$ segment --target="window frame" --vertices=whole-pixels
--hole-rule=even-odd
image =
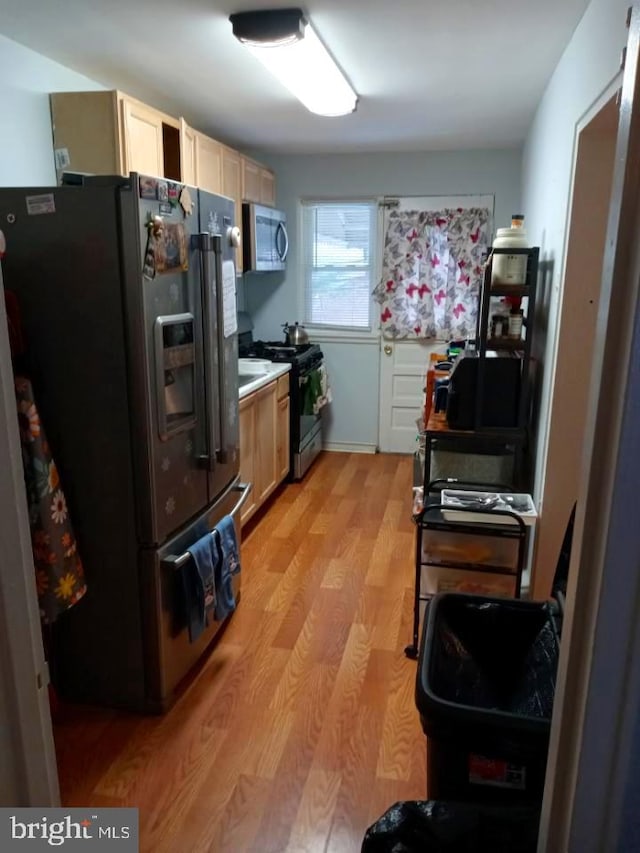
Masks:
[[[379,280],[381,269],[381,259],[380,242],[382,234],[382,209],[380,205],[380,197],[369,196],[361,197],[321,197],[316,195],[301,198],[298,205],[298,232],[300,236],[300,246],[298,254],[298,313],[307,329],[312,330],[314,339],[329,341],[333,339],[340,342],[379,340],[379,325],[376,321],[376,303],[373,298],[373,291]],[[305,257],[307,236],[304,225],[304,210],[309,205],[370,204],[374,209],[371,249],[371,277],[369,291],[369,326],[361,327],[313,323],[305,320],[306,314],[306,272]]]

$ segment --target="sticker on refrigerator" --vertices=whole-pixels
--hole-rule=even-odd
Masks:
[[[180,223],[165,223],[155,242],[155,268],[157,273],[164,273],[178,271],[187,271],[189,267],[188,262],[187,243],[184,225]]]
[[[140,198],[157,200],[157,179],[141,176],[139,179],[139,190]]]
[[[150,229],[149,229],[143,264],[143,276],[147,279],[152,280],[155,276],[156,272],[155,265],[155,239]]]
[[[221,233],[219,223],[218,216],[217,212],[209,211],[208,220],[208,229],[209,233],[213,236]]]
[[[60,171],[68,167],[71,163],[68,149],[65,147],[62,147],[54,149],[54,154],[56,169]]]
[[[236,281],[234,261],[228,260],[223,262],[222,269],[223,303],[224,327],[224,336],[229,337],[237,331]]]
[[[51,193],[31,196],[26,196],[26,201],[27,213],[30,215],[38,215],[55,213],[55,204],[54,195]]]
[[[161,231],[160,225],[151,218],[147,224],[147,241],[145,249],[145,253],[143,263],[143,276],[149,280],[154,280],[156,273],[156,250],[157,244],[156,237]]]

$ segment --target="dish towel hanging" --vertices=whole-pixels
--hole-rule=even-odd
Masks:
[[[37,590],[42,621],[46,624],[53,623],[59,615],[78,602],[86,592],[84,572],[57,468],[49,447],[36,405],[31,381],[24,376],[18,375],[14,378],[24,473],[27,496]]]
[[[191,557],[181,572],[185,597],[187,622],[189,631],[190,642],[194,643],[215,618],[216,596],[215,573],[218,560],[218,550],[214,537],[208,533],[187,549]]]
[[[233,587],[233,577],[239,573],[241,569],[238,546],[233,518],[227,515],[219,523],[215,529],[215,537],[218,549],[218,561],[216,575],[216,585],[218,593],[215,613],[217,620],[223,620],[236,609],[236,602]]]
[[[303,387],[303,414],[308,415],[317,414],[324,406],[332,401],[332,394],[330,389],[326,367],[323,363],[319,368],[311,370],[307,375]]]

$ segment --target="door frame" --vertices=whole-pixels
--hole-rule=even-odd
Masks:
[[[59,787],[48,697],[48,672],[43,648],[35,581],[14,387],[4,299],[0,297],[0,470],[7,473],[0,480],[0,641],[0,752],[5,756],[0,764],[0,790],[11,802],[0,802],[4,805],[49,807],[59,805]],[[3,284],[0,270],[0,293]],[[8,739],[4,743],[3,729]]]
[[[539,841],[539,851],[575,850],[581,853],[636,849],[640,831],[640,816],[636,804],[640,769],[640,577],[640,527],[637,523],[637,483],[640,479],[640,456],[637,452],[637,436],[640,430],[640,245],[635,237],[640,229],[640,79],[640,6],[633,7],[623,83],[615,169],[594,352],[582,468],[561,649]]]
[[[563,289],[558,306],[551,359],[552,380],[547,397],[548,409],[544,446],[537,447],[538,459],[544,452],[536,498],[540,517],[533,550],[531,595],[538,600],[546,600],[553,582],[553,574],[568,517],[576,495],[568,496],[572,483],[577,491],[581,461],[582,439],[567,457],[561,438],[567,432],[567,423],[579,419],[583,424],[585,411],[579,404],[574,408],[575,399],[567,402],[568,395],[578,386],[580,392],[588,394],[592,368],[591,349],[572,345],[578,340],[585,339],[585,330],[576,324],[585,316],[585,292],[592,296],[595,303],[593,310],[597,316],[604,255],[604,236],[608,222],[603,222],[603,245],[597,289],[592,285],[591,291],[583,286],[584,280],[575,270],[580,257],[576,249],[582,237],[582,225],[575,222],[577,197],[581,191],[577,183],[589,173],[594,157],[589,151],[589,134],[591,125],[615,97],[623,79],[620,73],[615,80],[577,122],[575,130],[570,197],[567,211],[562,270]],[[568,461],[571,470],[565,478],[566,468],[559,475],[557,465],[566,466]],[[556,488],[560,479],[560,491]],[[610,198],[607,202],[607,217]],[[573,349],[566,353],[567,346]],[[583,397],[582,406],[587,406]]]

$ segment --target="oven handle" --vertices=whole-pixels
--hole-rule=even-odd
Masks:
[[[252,489],[252,483],[239,483],[230,490],[236,492],[242,492],[233,509],[228,513],[233,519],[245,503]],[[188,562],[191,557],[190,552],[186,551],[178,556],[170,555],[165,558],[162,562],[174,569],[180,569]],[[214,531],[210,531],[209,535],[214,535]]]

